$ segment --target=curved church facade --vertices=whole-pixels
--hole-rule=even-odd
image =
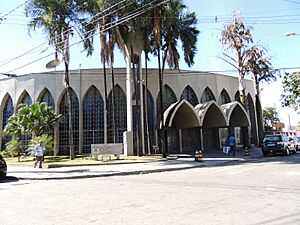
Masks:
[[[253,81],[245,80],[248,107],[244,107],[239,103],[238,78],[224,75],[191,71],[181,71],[165,70],[164,74],[163,107],[163,121],[160,121],[159,80],[157,69],[148,69],[147,71],[143,70],[141,81],[137,84],[143,84],[140,89],[134,87],[134,74],[131,81],[132,90],[131,99],[134,155],[139,147],[143,153],[158,153],[152,146],[160,146],[159,139],[162,123],[164,128],[167,153],[187,153],[192,154],[200,148],[206,151],[221,149],[229,133],[235,133],[238,144],[242,144],[241,128],[246,127],[249,131],[251,144],[257,145],[258,141],[257,117],[255,107],[260,102],[255,102],[255,93]],[[106,89],[104,83],[104,74],[102,69],[86,69],[70,71],[70,86],[74,149],[77,154],[88,154],[91,150],[91,144],[102,143],[123,143],[123,132],[127,130],[126,85],[126,69],[120,68],[113,71],[114,79],[112,79],[111,70],[106,69]],[[69,126],[68,122],[69,110],[67,103],[67,90],[63,84],[63,71],[29,74],[0,80],[0,131],[1,135],[9,117],[15,113],[17,108],[20,103],[30,104],[35,101],[45,102],[63,115],[64,121],[51,132],[54,136],[55,148],[58,154],[68,154],[69,142]],[[1,150],[5,149],[5,143],[9,140],[0,136],[0,144]],[[30,140],[31,134],[23,134],[22,141]],[[136,98],[139,92],[143,92],[143,98]]]

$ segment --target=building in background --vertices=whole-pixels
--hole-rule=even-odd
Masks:
[[[248,109],[244,108],[239,102],[238,81],[237,77],[192,71],[183,71],[165,70],[164,75],[163,106],[167,153],[185,153],[192,154],[199,149],[209,151],[222,148],[225,143],[229,133],[235,132],[237,143],[241,144],[241,127],[248,127],[250,136],[251,144],[258,145],[257,121],[255,106],[258,102],[254,102],[255,96],[254,83],[250,80],[246,80],[246,89],[248,104]],[[75,154],[90,153],[91,144],[102,143],[123,143],[123,132],[127,130],[126,112],[126,69],[114,69],[114,92],[112,88],[111,70],[107,69],[107,104],[105,104],[105,90],[103,69],[87,69],[70,71],[70,79],[72,120]],[[21,103],[30,104],[35,101],[45,102],[64,116],[64,121],[53,131],[55,144],[55,148],[60,155],[68,154],[69,143],[68,108],[66,104],[67,100],[67,90],[63,85],[63,71],[53,71],[55,72],[37,73],[7,78],[0,80],[0,133],[4,128],[9,117],[16,112],[17,106]],[[132,92],[133,131],[134,155],[139,145],[144,154],[153,153],[153,145],[160,146],[158,139],[161,125],[160,117],[159,86],[158,73],[157,69],[147,69],[147,79],[143,69],[141,81],[143,85],[143,98],[137,99],[134,88]],[[3,150],[8,139],[4,139],[0,134],[0,146]],[[22,138],[24,142],[31,138],[31,134],[24,134]],[[133,77],[131,86],[135,87]]]

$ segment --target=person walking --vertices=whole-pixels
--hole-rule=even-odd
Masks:
[[[42,168],[42,163],[44,155],[45,147],[43,144],[42,140],[39,140],[39,142],[36,146],[35,144],[34,151],[34,153],[36,161],[35,160],[34,168],[36,168],[37,164],[39,164],[39,168]]]
[[[229,141],[229,145],[231,149],[232,155],[233,156],[235,156],[235,138],[233,134],[231,136],[230,134]]]

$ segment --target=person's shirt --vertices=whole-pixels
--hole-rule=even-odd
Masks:
[[[235,140],[234,136],[230,136],[229,139],[229,144],[230,146],[234,146],[235,144]]]
[[[45,149],[46,148],[42,145],[38,145],[40,144],[36,145],[34,148],[35,154],[35,156],[43,156]]]

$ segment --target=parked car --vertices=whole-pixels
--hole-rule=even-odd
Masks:
[[[294,142],[296,151],[300,151],[300,137],[294,137]]]
[[[276,134],[272,135],[266,135],[263,140],[261,148],[264,156],[268,156],[271,153],[275,154],[280,153],[284,154],[285,155],[289,155],[291,151],[296,152],[296,149],[294,144],[286,135],[282,134]]]
[[[7,169],[7,165],[3,157],[2,156],[1,154],[0,157],[0,180],[5,178],[6,177]]]

